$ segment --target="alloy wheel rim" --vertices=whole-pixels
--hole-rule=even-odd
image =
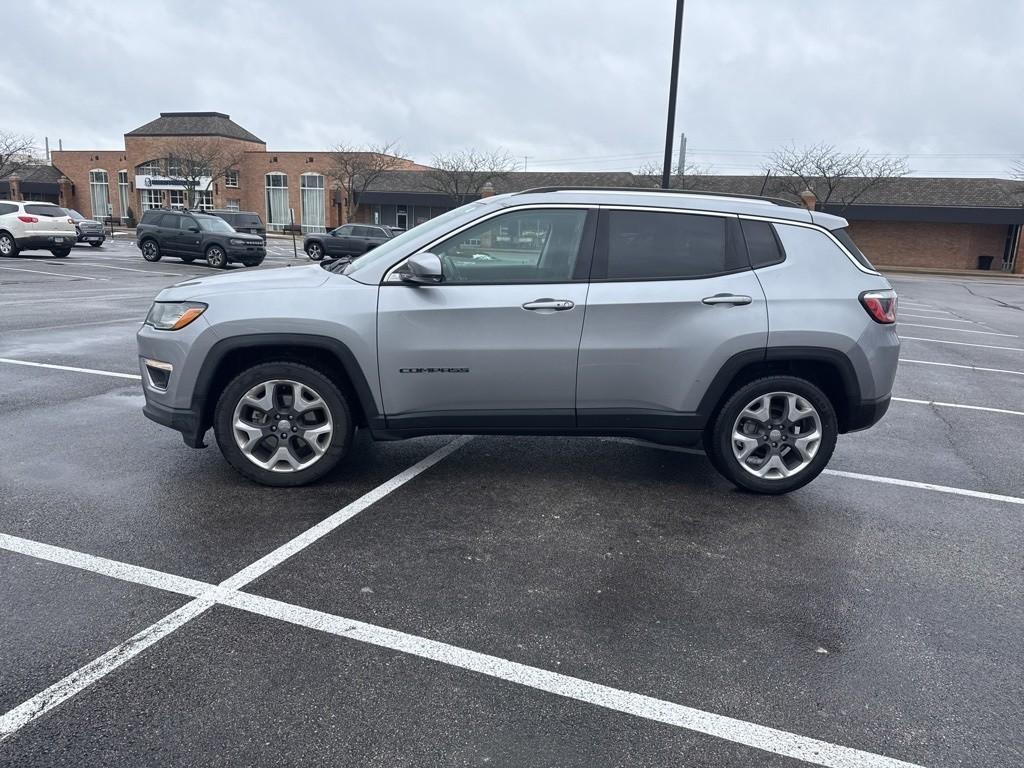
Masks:
[[[155,253],[155,247],[153,243],[148,241],[144,244],[143,251],[144,256],[152,257]]]
[[[4,235],[3,237],[0,237],[0,252],[4,255],[9,255],[12,249],[11,244],[12,246],[11,240],[8,236]]]
[[[814,406],[804,397],[791,392],[777,391],[758,396],[741,410],[734,423],[731,436],[733,455],[744,470],[760,479],[777,480],[791,477],[803,471],[814,460],[822,441],[821,418]]]
[[[222,262],[223,258],[223,252],[218,248],[213,248],[210,252],[210,260],[212,264],[218,265]]]
[[[318,259],[321,254],[320,247],[314,244],[310,246],[310,256],[314,259]]]
[[[329,447],[333,436],[333,420],[326,402],[314,389],[300,382],[286,379],[275,379],[258,384],[247,391],[236,404],[232,419],[232,431],[237,446],[246,458],[261,469],[277,472],[297,472],[308,468],[321,459]]]

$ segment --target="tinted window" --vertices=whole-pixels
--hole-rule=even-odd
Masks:
[[[5,203],[0,203],[0,215],[8,214],[16,212],[18,210],[18,206],[13,204]]]
[[[353,235],[355,228],[353,225],[344,225],[334,230],[337,235],[344,236],[349,236]]]
[[[568,282],[573,278],[586,218],[586,210],[550,209],[511,212],[491,218],[452,237],[430,249],[441,258],[445,282],[503,284],[545,282]]]
[[[874,270],[873,266],[864,254],[860,250],[853,240],[849,233],[847,228],[832,230],[832,233],[843,245],[860,264],[866,268]]]
[[[143,213],[142,223],[152,225],[157,225],[160,220],[161,212],[150,208]]]
[[[749,220],[741,220],[742,231],[746,244],[750,262],[752,267],[757,268],[780,263],[785,260],[785,255],[772,224],[768,222]]]
[[[59,207],[51,205],[25,205],[25,209],[26,213],[43,217],[56,217],[67,216],[66,211]]]
[[[745,261],[734,248],[727,248],[726,221],[725,217],[641,211],[612,210],[602,213],[595,278],[614,280],[649,279],[684,279],[710,276],[747,268]]]
[[[241,214],[233,214],[232,218],[228,220],[237,228],[238,226],[246,227],[251,227],[258,228],[262,226],[262,222],[259,216],[254,214],[239,213]]]
[[[182,217],[176,214],[164,214],[156,223],[163,228],[176,229],[181,227],[181,221]]]

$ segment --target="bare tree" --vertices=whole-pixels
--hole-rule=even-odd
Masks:
[[[686,163],[682,174],[675,173],[670,176],[669,184],[671,189],[694,189],[699,187],[701,179],[711,175],[711,167],[706,165]],[[660,187],[663,168],[661,164],[653,160],[640,166],[634,173],[635,185],[649,187]]]
[[[792,146],[781,148],[769,155],[763,169],[773,174],[773,185],[797,197],[805,190],[812,190],[821,205],[832,204],[844,210],[867,192],[888,180],[905,176],[910,172],[905,158],[888,155],[869,155],[865,149],[845,154],[826,142],[802,148]]]
[[[33,152],[33,141],[31,137],[0,131],[0,179],[18,172],[34,163]]]
[[[340,185],[344,191],[348,202],[348,214],[345,221],[354,220],[360,205],[360,199],[369,187],[386,171],[402,169],[408,162],[394,140],[382,144],[359,147],[343,143],[335,146],[329,156],[330,174]]]
[[[166,163],[168,176],[181,180],[185,193],[185,207],[193,207],[197,198],[196,191],[209,191],[215,181],[224,178],[229,171],[236,170],[244,155],[244,150],[232,145],[217,137],[184,137],[167,141],[163,146],[164,157],[160,158]]]
[[[480,197],[486,186],[502,179],[518,169],[517,161],[508,151],[501,149],[488,152],[475,149],[468,149],[445,154],[435,155],[432,160],[433,167],[424,173],[425,186],[429,189],[447,196],[457,206]]]
[[[1017,180],[1024,181],[1024,157],[1014,162],[1010,170],[1011,177]]]

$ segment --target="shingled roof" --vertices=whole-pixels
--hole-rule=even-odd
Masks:
[[[125,136],[217,136],[264,144],[264,141],[231,120],[229,115],[216,112],[161,112],[160,117],[125,134]]]
[[[536,187],[553,186],[634,186],[636,177],[628,172],[513,172],[494,180],[492,184],[496,194],[520,191]],[[432,185],[429,170],[424,171],[390,171],[383,174],[369,187],[368,192],[391,193],[405,192],[414,193],[432,193],[437,191]]]

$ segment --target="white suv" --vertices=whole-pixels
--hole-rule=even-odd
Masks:
[[[49,250],[55,257],[66,257],[77,240],[77,232],[73,221],[66,210],[52,203],[25,201],[4,201],[0,202],[0,256],[17,256],[20,251],[36,249]]]

